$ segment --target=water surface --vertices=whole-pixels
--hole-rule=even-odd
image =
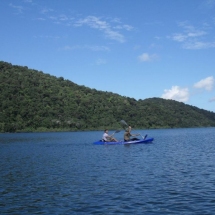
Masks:
[[[94,141],[101,138],[103,132],[75,132],[39,133],[0,134],[0,155],[1,159],[0,170],[0,208],[1,214],[133,214],[215,214],[215,128],[191,128],[189,129],[175,129],[141,130],[133,131],[156,138],[152,144],[124,145],[92,145]],[[118,139],[122,139],[123,132],[114,135]]]

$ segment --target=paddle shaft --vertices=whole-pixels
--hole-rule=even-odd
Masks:
[[[121,130],[117,130],[111,135],[109,136],[113,136],[115,133],[119,133],[120,131]]]

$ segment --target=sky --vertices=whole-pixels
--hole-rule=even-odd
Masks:
[[[58,77],[62,77],[79,85],[85,86],[93,89],[111,92],[138,100],[157,97],[158,98],[171,99],[206,110],[215,112],[215,0],[103,0],[0,0],[0,61],[4,61],[15,65],[26,66],[30,69],[34,69]]]

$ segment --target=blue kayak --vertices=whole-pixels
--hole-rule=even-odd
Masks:
[[[152,143],[154,139],[155,138],[145,138],[147,139],[143,139],[131,141],[128,141],[124,142],[126,141],[111,142],[107,142],[100,140],[93,143],[96,145],[118,145],[133,144],[141,144]]]

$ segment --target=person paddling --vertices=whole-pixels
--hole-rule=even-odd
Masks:
[[[137,138],[132,138],[132,139],[129,137],[134,136],[132,137],[136,136],[139,136],[139,134],[131,134],[131,129],[132,129],[130,125],[129,126],[125,131],[124,136],[124,140],[125,142],[128,141],[140,140]]]
[[[105,128],[104,133],[102,137],[102,140],[106,142],[117,142],[119,141],[112,136],[115,134],[109,135],[108,134],[108,129],[106,129]]]

